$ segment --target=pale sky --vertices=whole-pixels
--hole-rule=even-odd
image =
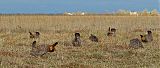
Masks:
[[[145,9],[148,9],[150,11],[153,9],[158,9],[156,10],[160,11],[160,0],[0,0],[0,13],[62,13],[66,11],[69,12],[83,11],[90,12],[100,13],[109,12],[114,12],[120,9],[124,9],[134,11],[141,11]]]

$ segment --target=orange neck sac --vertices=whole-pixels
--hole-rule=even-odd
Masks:
[[[48,48],[48,52],[54,52],[55,51],[55,47],[51,45],[49,45]]]

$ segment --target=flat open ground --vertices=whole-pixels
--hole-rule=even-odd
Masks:
[[[160,36],[160,17],[156,16],[138,16],[140,17],[134,16],[63,16],[41,15],[0,15],[0,68],[50,68],[105,68],[142,68],[140,67],[153,68],[160,67],[160,40],[159,42]],[[47,54],[42,57],[34,57],[30,55],[31,45],[34,40],[35,40],[40,44],[44,43],[47,44],[51,44],[57,41],[60,43],[56,47],[56,51],[52,53]],[[151,43],[143,43],[144,48],[134,49],[128,49],[129,40],[135,38],[140,38],[139,34],[145,34],[147,30],[152,30],[154,39]],[[83,45],[80,47],[73,47],[71,42],[74,37],[75,32],[81,32],[81,38],[83,41]],[[117,29],[117,33],[116,37],[107,37],[106,34],[109,27],[113,27]],[[41,33],[40,38],[36,39],[30,39],[29,36],[29,31],[33,32],[38,31]],[[92,42],[88,39],[91,33],[95,35],[99,38],[100,42],[96,43]]]

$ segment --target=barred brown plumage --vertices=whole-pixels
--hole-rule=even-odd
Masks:
[[[137,38],[133,39],[131,39],[130,42],[129,46],[133,48],[140,48],[138,47],[144,48],[142,42]]]
[[[38,46],[36,46],[36,42],[35,40],[32,44],[32,49],[30,54],[33,56],[42,56],[48,52],[54,52],[55,50],[55,46],[59,43],[57,42],[52,45],[43,44]]]
[[[98,42],[98,39],[95,35],[91,34],[89,38],[89,40],[93,41],[94,42]]]
[[[75,37],[72,42],[73,46],[81,46],[81,44],[80,33],[75,33]]]
[[[147,34],[145,35],[140,35],[141,37],[142,42],[149,42],[153,41],[152,31],[151,33],[151,31],[147,31]]]
[[[108,31],[107,36],[116,36],[116,29],[115,28],[111,28],[109,27]]]
[[[30,32],[29,31],[30,35],[30,38],[39,38],[40,33],[39,32],[35,32],[35,34],[34,34]]]

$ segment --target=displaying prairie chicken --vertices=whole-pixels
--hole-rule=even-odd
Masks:
[[[115,28],[111,28],[109,27],[108,31],[107,36],[115,36],[116,34],[116,29]]]
[[[43,45],[36,46],[36,42],[35,40],[32,44],[32,49],[30,54],[33,56],[42,56],[48,52],[54,52],[55,50],[55,46],[59,43],[57,42],[51,45],[41,44]]]
[[[39,38],[40,34],[39,32],[35,32],[34,34],[30,32],[29,31],[30,35],[30,38]]]
[[[81,46],[81,42],[82,44],[80,37],[80,33],[75,33],[75,37],[72,42],[73,46]]]
[[[142,42],[149,42],[153,41],[152,31],[151,33],[151,31],[147,31],[147,34],[145,35],[140,35],[141,37]]]
[[[95,35],[91,34],[89,38],[89,40],[93,41],[94,42],[98,42],[98,39]]]
[[[137,38],[133,39],[131,39],[130,42],[129,46],[133,48],[144,48],[142,42]]]

